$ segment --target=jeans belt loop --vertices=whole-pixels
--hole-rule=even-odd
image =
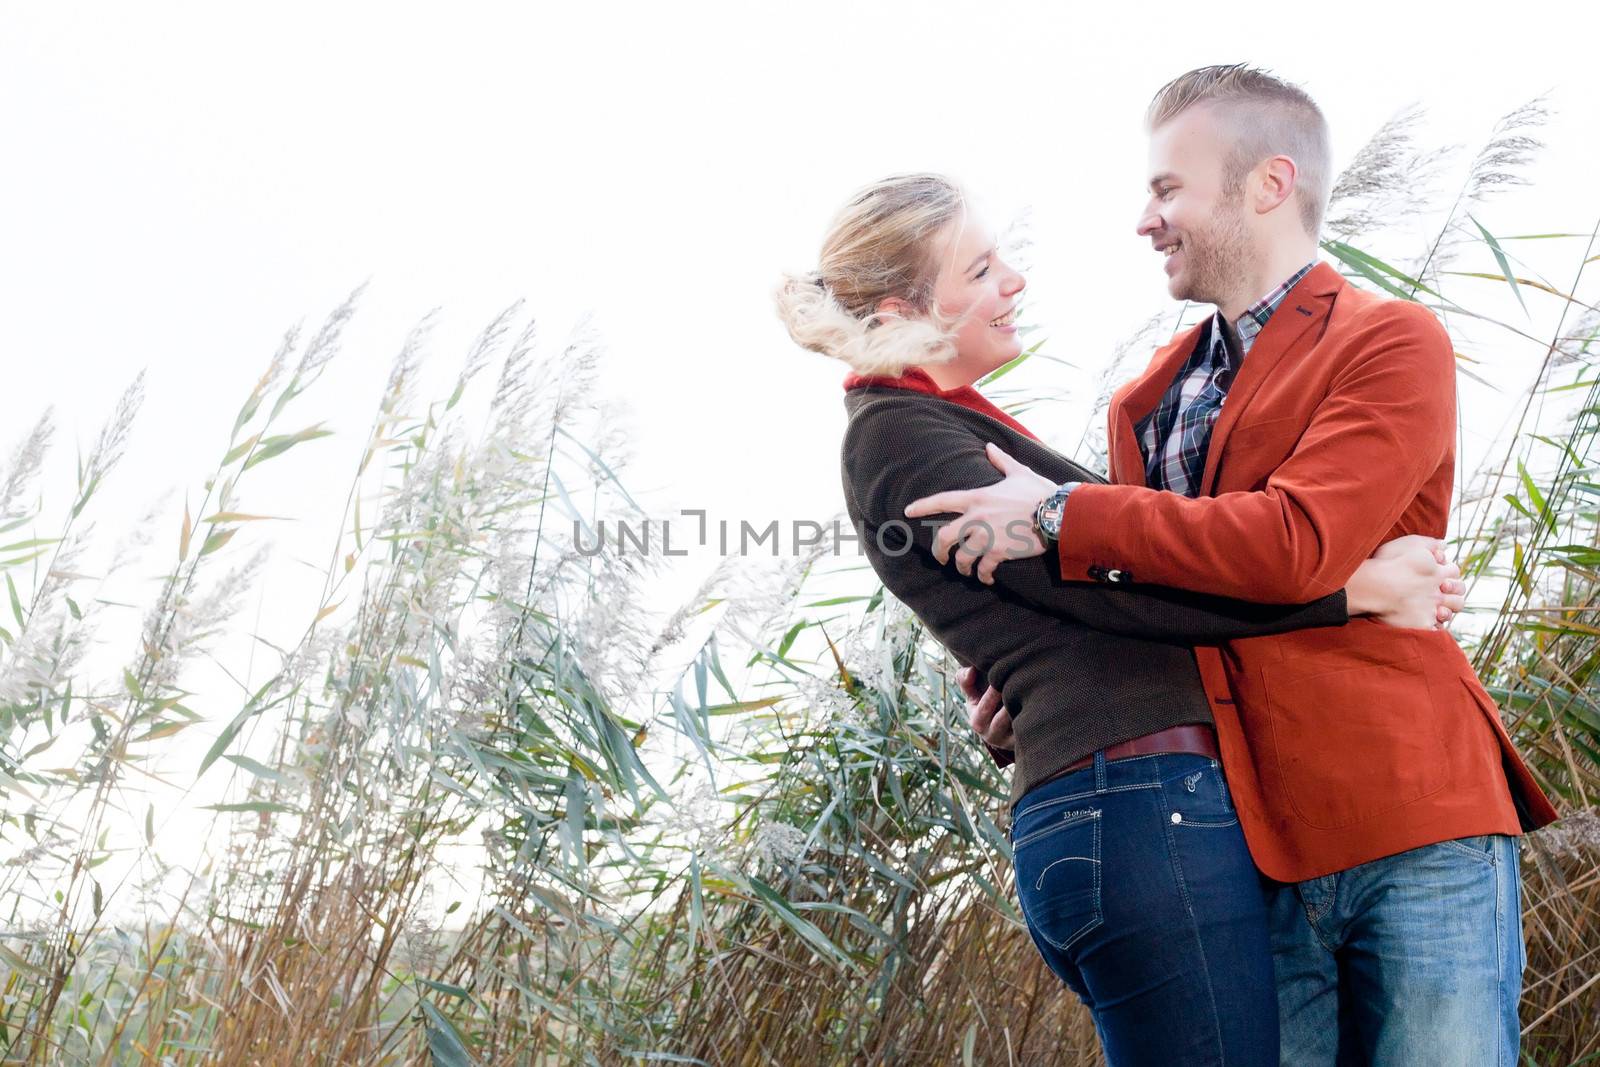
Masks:
[[[1106,759],[1104,750],[1094,752],[1095,792],[1103,792],[1106,787]]]

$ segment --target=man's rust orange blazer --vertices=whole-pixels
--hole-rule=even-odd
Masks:
[[[1144,374],[1114,394],[1109,413],[1110,485],[1083,484],[1069,496],[1058,553],[1064,579],[1104,579],[1120,569],[1126,579],[1266,602],[1305,602],[1340,588],[1382,542],[1404,534],[1445,535],[1452,487],[1456,428],[1454,349],[1442,326],[1424,306],[1361,292],[1320,262],[1285,298],[1244,359],[1215,425],[1198,498],[1147,489],[1134,424],[1154,407],[1197,342],[1201,326],[1186,331],[1158,352]],[[1196,650],[1215,715],[1223,759],[1252,855],[1263,873],[1284,882],[1316,877],[1419,846],[1470,835],[1517,832],[1553,821],[1557,814],[1514,750],[1492,701],[1448,631],[1401,630],[1356,618],[1343,627],[1308,630]]]

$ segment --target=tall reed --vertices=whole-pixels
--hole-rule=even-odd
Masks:
[[[294,608],[303,624],[238,704],[185,686],[242,631],[236,611],[248,595],[286,599],[262,553],[270,523],[249,508],[265,465],[314,464],[332,427],[305,420],[303,399],[338,356],[358,293],[304,341],[293,330],[271,358],[171,528],[140,527],[102,552],[95,507],[135,424],[142,386],[136,382],[78,467],[73,498],[53,510],[39,496],[55,433],[48,414],[23,436],[0,475],[0,560],[12,617],[0,631],[0,828],[11,917],[0,939],[0,1045],[7,1062],[43,1064],[1002,1064],[1099,1062],[1092,1024],[1041,962],[1016,912],[1003,825],[1007,780],[971,737],[948,657],[853,558],[818,549],[766,571],[730,560],[678,611],[651,617],[638,609],[656,557],[588,550],[602,526],[644,516],[621,482],[626,440],[594,386],[600,344],[586,325],[562,345],[543,344],[520,306],[495,317],[470,347],[445,397],[418,396],[435,320],[428,317],[401,344],[327,540],[320,590]],[[1539,369],[1493,462],[1464,481],[1456,526],[1478,613],[1461,634],[1531,765],[1570,816],[1526,842],[1527,1062],[1574,1065],[1600,1053],[1600,818],[1600,708],[1596,702],[1600,312],[1577,294],[1594,291],[1595,234],[1496,236],[1479,222],[1485,201],[1527,167],[1541,104],[1512,113],[1474,160],[1425,249],[1408,249],[1385,227],[1420,210],[1418,173],[1443,182],[1450,160],[1416,146],[1414,112],[1387,125],[1337,185],[1326,252],[1356,283],[1426,304],[1497,351],[1534,353]],[[135,799],[157,777],[174,805],[208,800],[225,771],[206,866],[189,872],[159,862],[163,814]],[[111,670],[91,649],[123,611],[102,578],[149,557],[166,560],[128,658]],[[1553,282],[1523,262],[1522,249],[1571,248],[1572,275]],[[1013,407],[1061,383],[1018,376]],[[171,782],[171,758],[193,751],[183,782]],[[189,738],[200,722],[216,737],[202,753]],[[1528,316],[1493,313],[1511,297]]]

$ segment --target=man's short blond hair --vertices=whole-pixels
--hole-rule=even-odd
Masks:
[[[1275,155],[1289,156],[1296,163],[1300,218],[1309,235],[1318,236],[1330,189],[1331,154],[1327,121],[1317,105],[1305,91],[1263,70],[1240,64],[1207,66],[1182,74],[1158,91],[1147,110],[1147,127],[1152,132],[1194,106],[1211,106],[1222,119],[1226,135],[1232,138],[1232,150],[1224,163],[1224,184],[1235,189],[1247,173],[1261,161]]]

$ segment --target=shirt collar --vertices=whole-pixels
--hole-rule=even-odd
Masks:
[[[1289,292],[1317,265],[1314,259],[1302,267],[1285,281],[1249,307],[1233,324],[1243,353],[1248,351],[1256,336],[1260,333]],[[1217,327],[1222,327],[1224,322],[1220,309],[1217,313]]]

